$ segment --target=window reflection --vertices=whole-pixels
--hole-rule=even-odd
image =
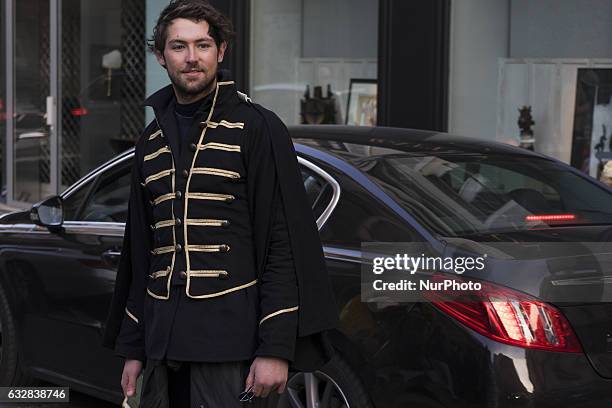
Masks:
[[[274,111],[287,125],[304,123],[311,124],[356,124],[371,125],[375,114],[377,66],[378,0],[253,0],[252,12],[251,53],[251,95],[255,101]],[[373,81],[375,86],[359,87],[360,83],[354,81],[363,81],[368,85]],[[349,105],[349,94],[353,102]]]

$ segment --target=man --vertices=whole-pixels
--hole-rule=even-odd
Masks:
[[[136,144],[127,224],[113,302],[104,343],[126,359],[121,382],[126,397],[134,395],[136,379],[144,367],[141,406],[240,407],[239,393],[250,390],[257,400],[285,390],[289,365],[311,369],[325,361],[321,333],[336,326],[337,316],[314,218],[306,197],[291,140],[279,118],[240,93],[217,65],[222,62],[232,33],[229,20],[203,0],[174,0],[161,13],[150,45],[160,65],[166,69],[172,84],[151,95],[145,103],[153,108],[156,118],[145,130]]]

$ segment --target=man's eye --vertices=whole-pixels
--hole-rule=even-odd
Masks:
[[[184,46],[182,45],[173,45],[171,48],[174,50],[176,50],[184,48]]]
[[[210,48],[210,44],[199,44],[199,47],[203,49]]]

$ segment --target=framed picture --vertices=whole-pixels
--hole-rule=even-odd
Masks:
[[[576,89],[576,97],[572,146],[571,165],[596,178],[600,178],[601,173],[605,164],[612,159],[612,69],[606,68],[584,68],[578,70]]]
[[[347,104],[346,125],[369,126],[376,126],[377,120],[377,82],[373,79],[351,79]]]

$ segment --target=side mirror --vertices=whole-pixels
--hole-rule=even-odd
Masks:
[[[30,211],[30,219],[37,225],[52,228],[60,227],[63,223],[63,212],[62,199],[58,196],[53,196],[33,205]]]

